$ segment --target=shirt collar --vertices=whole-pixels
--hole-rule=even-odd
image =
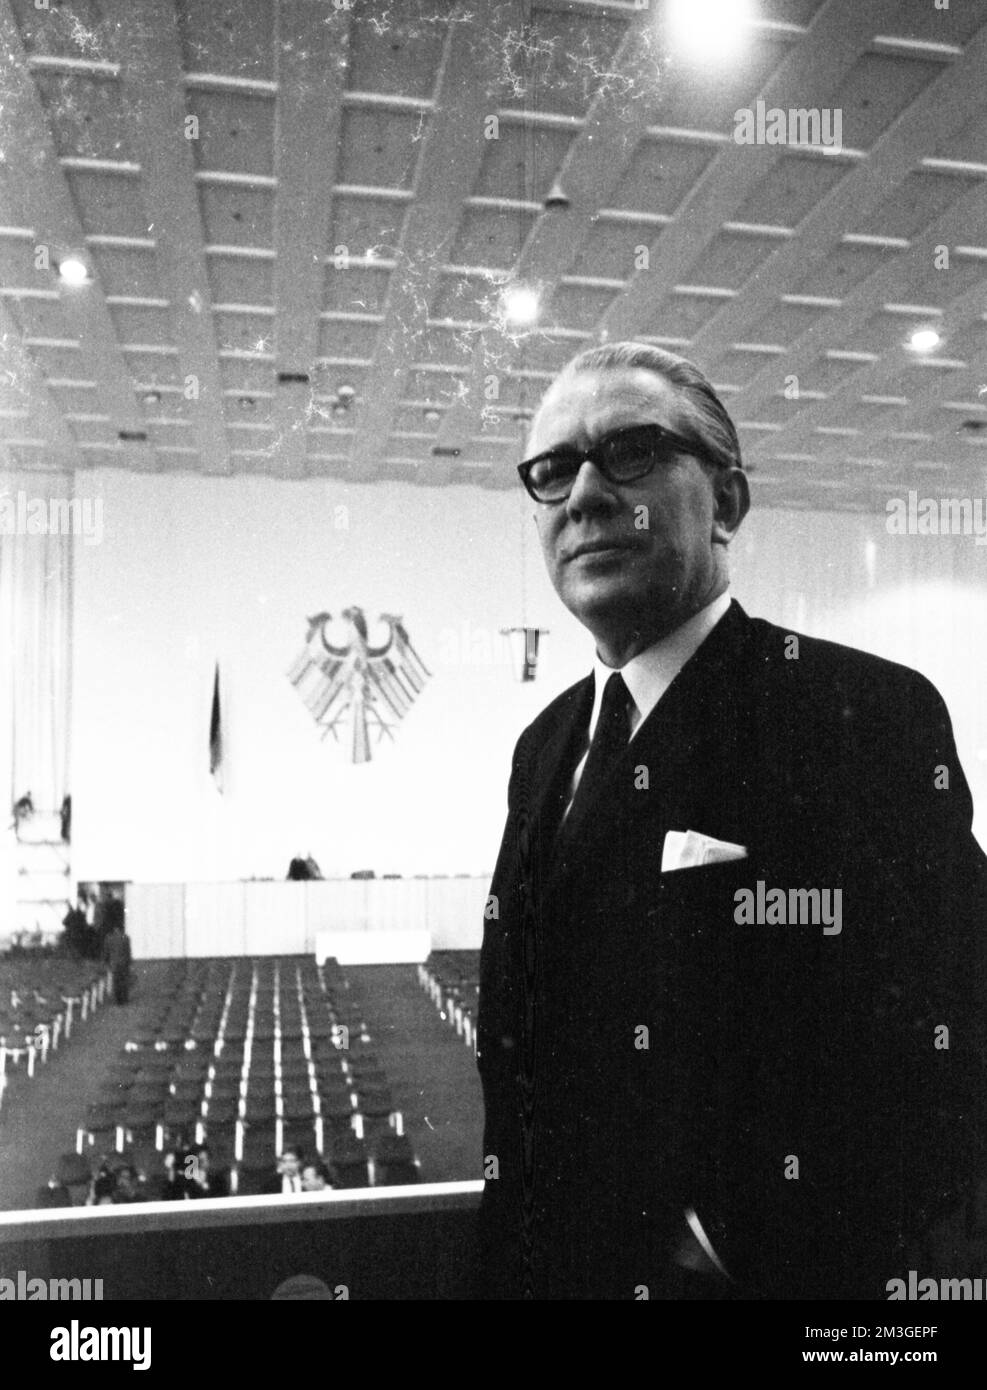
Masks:
[[[620,670],[633,702],[630,713],[632,737],[657,704],[677,675],[729,609],[731,598],[728,589],[672,632],[631,659]],[[608,666],[596,655],[594,661],[594,701],[589,728],[589,738],[593,736],[600,710],[605,685],[614,668]]]

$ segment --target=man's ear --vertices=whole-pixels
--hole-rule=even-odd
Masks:
[[[713,475],[714,511],[711,537],[714,544],[728,545],[748,512],[750,504],[749,484],[745,471],[738,467],[718,471]]]

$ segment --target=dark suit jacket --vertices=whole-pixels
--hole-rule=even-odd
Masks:
[[[261,1188],[261,1195],[285,1195],[283,1191],[283,1175],[275,1171],[265,1179]]]
[[[514,754],[507,824],[492,887],[500,916],[485,922],[477,1045],[486,1106],[485,1158],[496,1157],[499,1176],[487,1180],[480,1214],[487,1297],[627,1298],[680,1296],[670,1258],[685,1232],[683,1211],[693,1207],[741,1297],[886,1297],[885,1282],[905,1272],[911,1244],[976,1174],[983,1072],[973,984],[982,978],[987,861],[970,834],[972,807],[944,704],[933,687],[915,672],[851,649],[799,635],[795,659],[791,633],[746,615],[735,601],[636,734],[562,861],[553,841],[585,737],[594,689],[591,677],[562,694],[523,733]],[[842,932],[826,935],[822,925],[738,925],[736,893],[764,888],[841,890]],[[748,847],[744,861],[662,874],[665,833],[689,829]]]

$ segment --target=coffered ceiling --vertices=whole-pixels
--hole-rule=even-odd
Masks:
[[[525,420],[554,371],[581,348],[605,339],[640,338],[692,356],[711,376],[736,421],[760,505],[866,509],[907,487],[965,494],[987,490],[987,6],[912,0],[752,0],[752,18],[730,56],[715,63],[682,48],[669,2],[367,0],[0,0],[0,464],[22,470],[122,469],[515,487]],[[739,112],[758,110],[799,109],[840,117],[840,144],[738,143]],[[538,293],[539,318],[525,329],[505,321],[504,289],[519,284]],[[907,344],[917,328],[935,328],[941,342],[921,354]],[[85,281],[69,285],[58,268],[71,256],[84,262]]]

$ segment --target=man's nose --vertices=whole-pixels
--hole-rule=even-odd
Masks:
[[[595,464],[587,459],[582,462],[573,483],[572,489],[566,503],[567,511],[571,516],[589,512],[612,509],[618,502],[617,494],[613,486]]]

